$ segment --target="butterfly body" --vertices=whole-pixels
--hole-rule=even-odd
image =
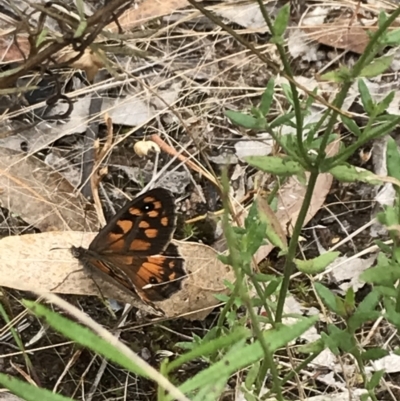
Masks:
[[[91,243],[88,249],[80,247],[72,247],[71,252],[83,265],[87,273],[94,277],[98,274],[103,280],[110,281],[124,291],[130,294],[139,296],[144,302],[149,303],[165,300],[180,289],[182,281],[186,276],[183,259],[179,254],[178,248],[171,242],[176,226],[176,219],[174,198],[170,192],[161,188],[156,188],[141,195],[125,205],[98,234]]]

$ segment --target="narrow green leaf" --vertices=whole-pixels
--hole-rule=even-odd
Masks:
[[[347,164],[343,164],[334,167],[328,170],[334,177],[340,181],[345,182],[353,182],[360,181],[368,183],[372,185],[381,185],[382,183],[378,176],[367,170]]]
[[[293,119],[295,115],[294,112],[289,112],[291,113],[284,114],[280,116],[279,116],[271,122],[270,123],[269,125],[271,129],[273,129],[277,127],[282,127],[280,126],[288,125],[294,128],[296,127],[294,122],[291,121],[291,119]]]
[[[205,342],[197,346],[191,351],[187,353],[182,355],[167,365],[167,373],[177,368],[183,364],[194,359],[202,356],[206,356],[218,351],[226,347],[231,346],[241,340],[248,338],[251,332],[243,327],[239,326],[235,329],[229,334],[223,337],[217,338],[210,341]]]
[[[320,76],[320,80],[337,82],[338,83],[342,83],[350,81],[352,78],[351,73],[348,67],[344,66],[341,66],[340,68],[335,71],[332,71],[327,73]]]
[[[145,377],[149,376],[128,357],[117,349],[107,341],[99,337],[89,329],[67,319],[58,313],[51,311],[44,306],[24,299],[23,304],[37,316],[44,319],[49,325],[67,337],[105,357],[130,371]]]
[[[383,56],[372,61],[370,64],[363,68],[360,74],[360,77],[365,77],[370,78],[375,77],[385,72],[390,66],[393,60],[393,55],[391,56]]]
[[[386,152],[387,150],[387,161],[386,159],[388,175],[397,179],[400,180],[400,153],[397,144],[393,138],[389,136],[388,138]]]
[[[318,294],[322,301],[329,310],[341,315],[342,315],[343,311],[339,311],[337,303],[337,299],[338,297],[330,290],[324,286],[320,283],[316,282],[314,286]]]
[[[258,119],[257,119],[252,116],[239,112],[237,112],[232,110],[228,110],[224,112],[227,117],[228,117],[231,122],[242,127],[250,129],[257,129],[259,124],[259,123]]]
[[[300,173],[303,169],[300,163],[290,160],[286,158],[282,158],[277,156],[249,156],[244,159],[251,165],[265,172],[278,175],[282,175],[286,176]]]
[[[273,100],[275,82],[273,78],[271,78],[268,82],[267,86],[262,96],[260,106],[260,110],[263,116],[266,116],[268,113]]]
[[[380,359],[390,354],[389,353],[388,351],[381,348],[371,348],[361,354],[362,359],[365,361],[372,361]]]
[[[41,47],[40,46],[45,40],[49,31],[48,30],[47,28],[43,28],[40,32],[36,39],[36,43],[35,43],[37,48]]]
[[[394,99],[395,95],[395,91],[391,91],[384,99],[377,104],[376,109],[377,111],[377,115],[381,115],[381,114],[386,112],[389,106],[392,102]]]
[[[377,311],[362,312],[357,311],[348,319],[347,323],[349,330],[353,333],[354,333],[366,322],[370,321],[374,321],[381,317],[381,313]]]
[[[281,88],[282,86],[282,90],[286,98],[291,105],[294,106],[293,98],[293,94],[290,85],[286,84],[287,83],[282,83]]]
[[[358,87],[360,94],[362,103],[364,108],[368,115],[372,115],[374,111],[375,107],[375,105],[369,92],[368,88],[365,83],[363,79],[359,79],[358,82]]]
[[[34,386],[25,382],[1,373],[0,374],[0,384],[10,390],[14,394],[26,401],[74,401],[72,399],[42,388]]]
[[[274,36],[278,36],[278,37],[282,36],[287,28],[290,16],[290,10],[289,3],[286,3],[285,5],[281,7],[276,17],[274,25]]]
[[[358,126],[354,120],[347,117],[343,115],[340,115],[342,122],[348,130],[352,133],[357,136],[359,136],[362,134],[361,131]]]
[[[387,266],[378,266],[370,268],[365,271],[360,275],[360,279],[366,282],[381,285],[389,286],[394,285],[395,282],[400,279],[400,267],[397,265],[391,265]]]
[[[264,357],[264,353],[259,341],[255,341],[252,345],[244,344],[240,347],[236,347],[234,351],[225,356],[219,361],[215,363],[208,368],[202,371],[182,384],[179,388],[183,393],[187,393],[193,391],[217,380],[222,377],[228,378],[233,374],[238,371],[252,365]],[[264,338],[269,347],[270,352],[274,352],[298,337],[307,330],[314,325],[318,319],[317,315],[309,318],[303,318],[296,323],[290,326],[280,325],[276,328],[263,333]]]
[[[397,29],[392,31],[386,32],[386,36],[384,42],[386,45],[391,46],[396,46],[400,44],[400,29]]]
[[[367,384],[366,385],[366,389],[369,390],[373,390],[379,385],[380,381],[385,373],[385,370],[381,370],[374,372],[371,378]]]
[[[327,252],[313,259],[307,260],[303,260],[295,259],[294,261],[299,271],[308,274],[315,274],[322,273],[329,264],[330,264],[339,256],[340,252]]]

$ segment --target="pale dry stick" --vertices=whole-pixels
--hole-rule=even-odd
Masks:
[[[100,337],[104,340],[107,341],[120,352],[126,356],[137,366],[169,393],[170,393],[172,397],[177,399],[180,401],[190,401],[186,396],[167,379],[155,369],[142,359],[135,354],[131,349],[120,341],[108,331],[84,313],[74,306],[70,304],[54,294],[48,293],[42,293],[35,291],[38,295],[43,296],[47,301],[56,305],[60,308],[64,310],[83,324],[89,328]]]
[[[64,369],[53,388],[53,393],[57,393],[58,387],[63,379],[67,374],[69,370],[75,363],[80,356],[83,350],[79,348],[69,360]]]
[[[28,383],[36,387],[38,387],[38,384],[32,379],[30,375],[23,370],[20,366],[15,365],[13,361],[10,361],[10,363],[11,367],[17,371]]]
[[[190,159],[167,144],[156,134],[154,134],[149,137],[153,141],[165,152],[176,158],[184,163],[193,170],[204,176],[206,178],[211,182],[216,185],[218,184],[215,179],[215,177],[211,175],[208,171],[194,163]]]
[[[347,240],[351,242],[352,246],[354,251],[357,252],[357,249],[355,244],[347,230],[338,218],[328,207],[324,206],[323,207],[337,222],[343,231],[347,236],[346,237]]]
[[[84,393],[84,382],[87,375],[90,370],[98,357],[98,355],[93,356],[90,361],[85,368],[85,369],[81,375],[77,384],[76,385],[71,397],[75,397],[75,395],[80,387],[82,387],[82,393]],[[85,399],[85,397],[82,398]]]
[[[37,348],[25,351],[26,354],[34,355],[35,352],[39,352],[48,349],[52,349],[58,347],[64,347],[73,344],[72,340],[67,342],[65,342],[55,345],[53,344],[48,346],[42,347]],[[23,351],[18,351],[20,352],[17,352],[5,354],[0,355],[2,359],[6,358],[10,358],[15,356],[19,356],[23,355]]]

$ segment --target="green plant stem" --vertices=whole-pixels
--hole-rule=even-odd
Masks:
[[[314,169],[311,173],[303,203],[298,216],[289,245],[284,267],[284,275],[279,295],[275,318],[275,322],[281,322],[286,295],[289,288],[290,278],[293,272],[295,265],[293,262],[296,252],[299,238],[308,210],[312,197],[318,175],[318,170]]]
[[[304,146],[303,141],[303,117],[298,93],[297,88],[294,82],[293,74],[284,48],[278,39],[275,44],[279,53],[283,66],[284,71],[286,75],[292,78],[289,82],[292,91],[293,97],[294,108],[296,119],[296,133],[297,143],[298,149],[306,166],[309,167],[311,166],[311,161]],[[273,37],[276,37],[275,29],[271,21],[265,6],[263,0],[257,0],[260,9],[264,19],[268,26]]]
[[[272,379],[274,384],[276,395],[278,401],[284,401],[281,389],[278,371],[274,362],[272,352],[271,352],[260,328],[258,318],[255,313],[250,299],[247,292],[243,291],[241,295],[241,298],[246,307],[251,319],[252,325],[252,329],[255,336],[259,341],[264,353],[264,360],[262,366],[264,365],[269,367],[271,371]],[[261,376],[264,380],[266,372],[263,372]],[[261,390],[261,386],[258,390],[260,392]],[[259,382],[260,386],[263,384]],[[262,371],[260,368],[260,372]]]

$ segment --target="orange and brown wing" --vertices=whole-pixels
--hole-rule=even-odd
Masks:
[[[136,198],[124,206],[97,235],[90,245],[89,249],[99,254],[111,254],[144,256],[158,254],[165,250],[172,238],[176,225],[175,203],[174,198],[170,192],[161,188],[156,188]]]
[[[129,259],[126,257],[113,257],[112,261],[106,262],[109,267],[112,263],[119,273],[115,275],[117,280],[122,279],[120,283],[124,285],[128,283],[133,286],[131,289],[137,293],[145,302],[155,302],[162,301],[169,298],[173,294],[181,289],[183,279],[187,276],[184,267],[184,260],[180,255],[177,248],[174,244],[169,244],[165,252],[161,254],[144,257],[132,257]]]

